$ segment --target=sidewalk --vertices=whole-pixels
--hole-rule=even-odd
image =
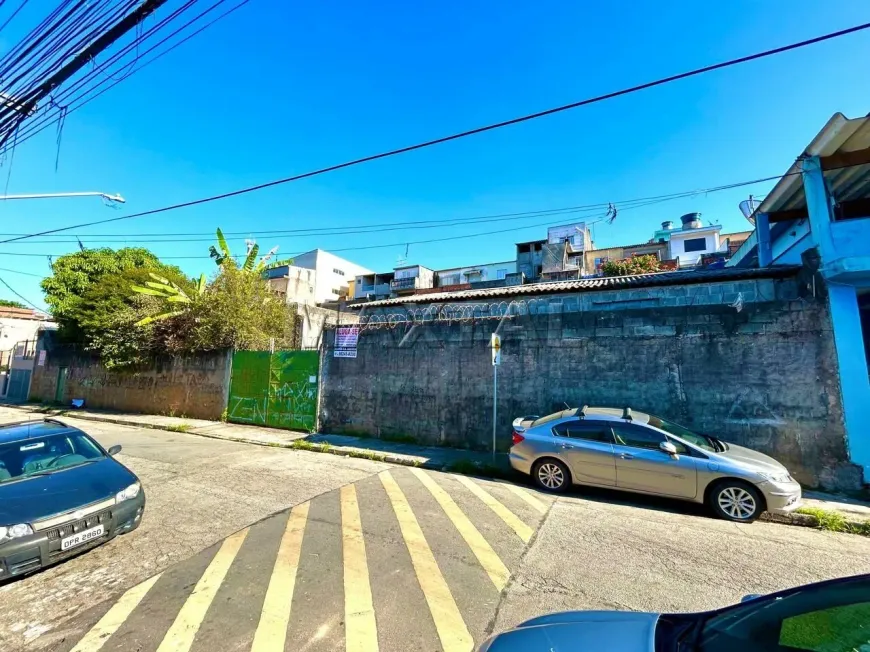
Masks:
[[[505,453],[499,454],[494,465],[491,453],[442,447],[430,447],[382,440],[341,435],[314,434],[250,425],[159,415],[134,414],[92,409],[59,409],[32,404],[0,404],[4,408],[25,411],[36,417],[54,416],[140,427],[166,430],[200,436],[258,445],[310,450],[370,459],[411,466],[469,473],[479,472],[488,475],[507,475],[510,470]]]
[[[300,432],[265,427],[177,417],[124,413],[90,409],[59,409],[32,404],[0,404],[2,407],[31,413],[32,417],[54,416],[164,430],[257,445],[290,448],[372,459],[397,464],[486,476],[509,477],[512,473],[505,453],[498,454],[494,463],[491,453],[443,447],[430,447],[384,440],[343,435],[319,434],[310,435]],[[870,502],[849,497],[814,491],[805,491],[801,512],[782,516],[765,515],[766,520],[782,523],[842,531],[870,533]]]

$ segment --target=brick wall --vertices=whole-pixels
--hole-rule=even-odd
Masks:
[[[57,349],[47,351],[45,366],[35,366],[30,393],[30,400],[55,401],[59,369],[67,367],[62,403],[67,404],[73,399],[84,398],[88,407],[141,413],[185,415],[192,418],[219,419],[226,407],[231,363],[231,356],[225,352],[175,358],[158,358],[149,367],[130,372],[108,371],[94,358]]]
[[[512,419],[522,414],[544,414],[569,405],[627,406],[654,413],[777,457],[806,485],[853,489],[860,485],[860,470],[847,461],[838,374],[828,310],[824,298],[798,297],[798,279],[791,278],[528,297],[517,305],[501,328],[503,363],[499,370],[498,447],[509,447]],[[465,315],[465,321],[429,321],[363,330],[357,359],[333,358],[330,336],[323,356],[321,418],[323,431],[389,436],[409,435],[421,442],[487,449],[492,433],[492,371],[488,341],[499,320],[486,316],[504,311],[507,303],[495,298],[490,303],[454,304],[442,314]],[[396,323],[405,312],[392,306],[384,311]]]

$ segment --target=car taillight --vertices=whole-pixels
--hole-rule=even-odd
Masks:
[[[524,441],[524,439],[523,435],[516,431],[513,431],[512,438],[512,445],[516,445]]]

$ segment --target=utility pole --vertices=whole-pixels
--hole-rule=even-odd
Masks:
[[[498,384],[498,370],[501,360],[501,336],[493,332],[491,336],[490,345],[492,355],[493,377],[493,414],[492,437],[492,460],[495,464],[496,456],[497,422],[497,406]]]

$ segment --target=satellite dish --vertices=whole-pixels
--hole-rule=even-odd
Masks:
[[[749,199],[741,202],[740,201],[739,208],[744,217],[754,226],[755,224],[755,219],[754,215],[761,203],[760,200],[750,195]]]

